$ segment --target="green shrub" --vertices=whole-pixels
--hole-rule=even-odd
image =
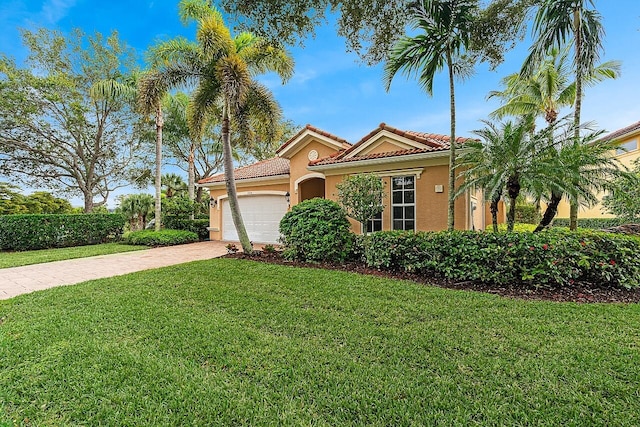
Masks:
[[[316,198],[304,201],[293,207],[283,218],[280,223],[280,229],[284,250],[283,254],[286,258],[307,261],[343,261],[350,255],[354,235],[350,231],[350,224],[343,209],[336,202],[329,200]]]
[[[433,275],[456,281],[475,281],[498,284],[522,284],[533,286],[567,285],[579,281],[603,286],[633,288],[640,287],[640,246],[636,238],[587,230],[575,232],[555,230],[541,233],[494,233],[462,231],[448,232],[379,232],[372,235],[367,245],[357,245],[364,252],[363,258],[367,265],[371,267]]]
[[[200,218],[192,220],[188,218],[177,216],[170,216],[168,215],[163,218],[163,225],[166,229],[191,231],[197,234],[200,240],[207,240],[209,237],[209,233],[208,229],[209,225],[209,218]]]
[[[10,215],[0,216],[0,250],[15,250],[19,251],[78,246],[102,243],[119,239],[122,234],[125,221],[121,215],[115,214],[97,214],[47,215],[41,214],[39,215]]]
[[[516,222],[514,225],[514,229],[513,232],[532,232],[536,229],[537,225],[538,224],[520,223]],[[501,232],[506,232],[507,228],[507,224],[503,223],[498,225],[498,230]],[[488,227],[486,231],[492,231],[492,227]]]
[[[527,203],[516,203],[515,221],[518,223],[531,224],[538,224],[541,219],[541,214],[536,208],[535,204]]]
[[[578,228],[599,230],[617,226],[622,225],[627,223],[624,219],[618,218],[578,218]],[[568,218],[554,218],[552,225],[555,227],[569,227],[570,222]]]
[[[199,241],[197,233],[183,230],[173,230],[165,229],[160,231],[150,230],[143,230],[126,233],[123,239],[125,243],[134,245],[157,246],[169,246],[195,242]]]

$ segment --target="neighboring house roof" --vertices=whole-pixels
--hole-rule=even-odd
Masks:
[[[289,160],[279,157],[275,157],[270,159],[265,160],[246,166],[238,168],[234,170],[235,179],[239,180],[280,176],[289,174]],[[198,182],[200,184],[215,183],[224,182],[225,178],[224,173],[203,179]]]
[[[296,141],[299,137],[307,131],[311,131],[328,138],[334,140],[340,144],[346,149],[352,145],[346,140],[328,132],[324,131],[309,124],[308,124],[303,128],[295,135],[279,147],[276,151],[276,153],[279,153],[289,146],[292,142]]]
[[[401,130],[381,122],[378,128],[375,129],[351,147],[343,152],[332,156],[326,157],[310,162],[309,166],[318,166],[366,160],[417,154],[449,150],[450,146],[450,137],[445,135]],[[357,152],[360,147],[383,130],[418,143],[418,147],[411,148],[380,153],[351,156],[350,154]],[[457,137],[456,142],[460,144],[472,140],[469,138]]]
[[[613,132],[607,135],[600,139],[600,141],[605,142],[612,141],[618,139],[634,132],[640,130],[640,121],[631,125]]]

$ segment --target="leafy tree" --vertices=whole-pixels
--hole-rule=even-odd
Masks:
[[[633,170],[628,173],[624,173],[612,182],[612,186],[608,194],[603,199],[603,205],[609,213],[630,223],[640,223],[640,161],[635,160]]]
[[[132,74],[123,82],[112,79],[105,80],[97,82],[92,88],[92,93],[94,97],[107,99],[124,100],[135,106],[136,101],[139,96],[138,86],[140,78],[140,74],[136,72]],[[152,109],[155,114],[154,122],[155,126],[155,172],[154,176],[155,198],[155,216],[159,218],[161,215],[161,191],[162,145],[163,117],[162,105],[144,105],[142,111],[149,114]],[[158,220],[155,224],[155,231],[160,231],[161,225]],[[141,182],[147,178],[146,175],[140,178]],[[142,135],[146,135],[143,131]]]
[[[226,186],[231,214],[244,251],[249,253],[253,250],[238,207],[231,144],[231,130],[237,129],[239,139],[251,134],[258,124],[266,131],[273,130],[281,115],[280,109],[269,90],[254,79],[257,74],[272,71],[278,73],[285,82],[293,73],[293,61],[287,53],[248,33],[242,33],[233,38],[225,24],[221,14],[201,0],[181,0],[179,13],[185,22],[195,21],[197,25],[196,43],[180,38],[161,43],[153,49],[154,69],[143,79],[141,87],[142,97],[149,104],[160,98],[168,89],[180,87],[193,82],[196,87],[192,97],[192,107],[189,111],[189,127],[194,137],[200,139],[211,116],[220,111],[221,131]]]
[[[348,177],[337,185],[338,195],[338,201],[345,211],[348,216],[363,224],[363,229],[365,236],[367,233],[366,222],[384,211],[384,197],[385,195],[383,182],[378,176],[371,174],[356,174]]]
[[[337,32],[346,39],[347,50],[354,51],[370,64],[385,60],[390,49],[402,35],[411,18],[407,12],[411,7],[412,0],[399,0],[389,1],[367,0],[257,0],[249,2],[240,0],[227,0],[221,3],[225,12],[236,18],[242,29],[248,30],[275,43],[292,44],[302,37],[314,34],[315,27],[325,24],[328,13],[338,13]],[[524,31],[522,23],[531,6],[540,2],[540,0],[495,0],[485,3],[478,16],[479,24],[474,27],[474,46],[484,59],[490,60],[493,65],[502,62],[505,46],[512,46],[514,42],[522,38]]]
[[[455,76],[464,74],[460,65],[465,53],[470,47],[471,33],[478,12],[476,2],[471,0],[423,0],[411,4],[408,12],[411,18],[412,27],[422,33],[412,37],[406,36],[400,39],[392,49],[384,69],[384,80],[388,91],[392,80],[398,71],[404,70],[407,75],[416,74],[420,84],[430,96],[433,92],[433,84],[436,73],[446,66],[449,79],[450,105],[450,145],[448,203],[448,230],[454,230],[456,143]]]
[[[88,37],[78,30],[66,37],[57,31],[41,29],[37,32],[23,31],[23,40],[29,50],[28,69],[22,69],[5,56],[0,57],[0,152],[4,153],[0,160],[0,173],[14,177],[29,185],[45,186],[61,191],[82,195],[86,213],[105,203],[111,191],[127,184],[139,176],[146,155],[137,135],[138,117],[126,101],[92,96],[91,89],[95,83],[105,80],[125,81],[127,72],[135,68],[135,58],[131,49],[119,40],[115,32],[105,39],[100,33]]]
[[[63,214],[70,213],[74,210],[70,202],[64,199],[55,197],[47,192],[39,191],[31,194],[25,197],[24,202],[29,214]]]
[[[604,28],[601,22],[601,17],[597,10],[587,8],[596,6],[593,0],[574,0],[568,1],[544,0],[541,5],[536,15],[534,23],[534,31],[536,39],[523,66],[522,74],[530,74],[553,47],[560,49],[570,44],[573,46],[573,68],[575,75],[574,134],[574,142],[576,146],[580,144],[581,110],[583,92],[583,82],[586,77],[594,74],[594,67],[598,64],[603,47]],[[570,221],[570,229],[577,229],[578,202],[574,200],[571,204]]]
[[[25,214],[29,212],[25,204],[24,196],[19,191],[19,187],[5,182],[0,182],[0,215]]]

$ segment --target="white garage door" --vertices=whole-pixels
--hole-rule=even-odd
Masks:
[[[243,220],[250,240],[255,243],[278,243],[279,233],[279,225],[280,221],[288,209],[288,203],[283,195],[246,195],[238,198]],[[238,236],[231,216],[228,201],[223,199],[222,208],[222,230],[223,240],[232,241],[238,241]]]

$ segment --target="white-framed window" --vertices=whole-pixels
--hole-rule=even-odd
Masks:
[[[382,212],[381,212],[375,216],[366,223],[366,232],[369,233],[380,231],[382,231]]]
[[[625,153],[637,150],[638,148],[638,139],[636,138],[618,146],[616,152],[617,155],[625,154]]]
[[[391,194],[392,202],[392,230],[415,230],[415,176],[399,176],[391,178],[392,184]]]

